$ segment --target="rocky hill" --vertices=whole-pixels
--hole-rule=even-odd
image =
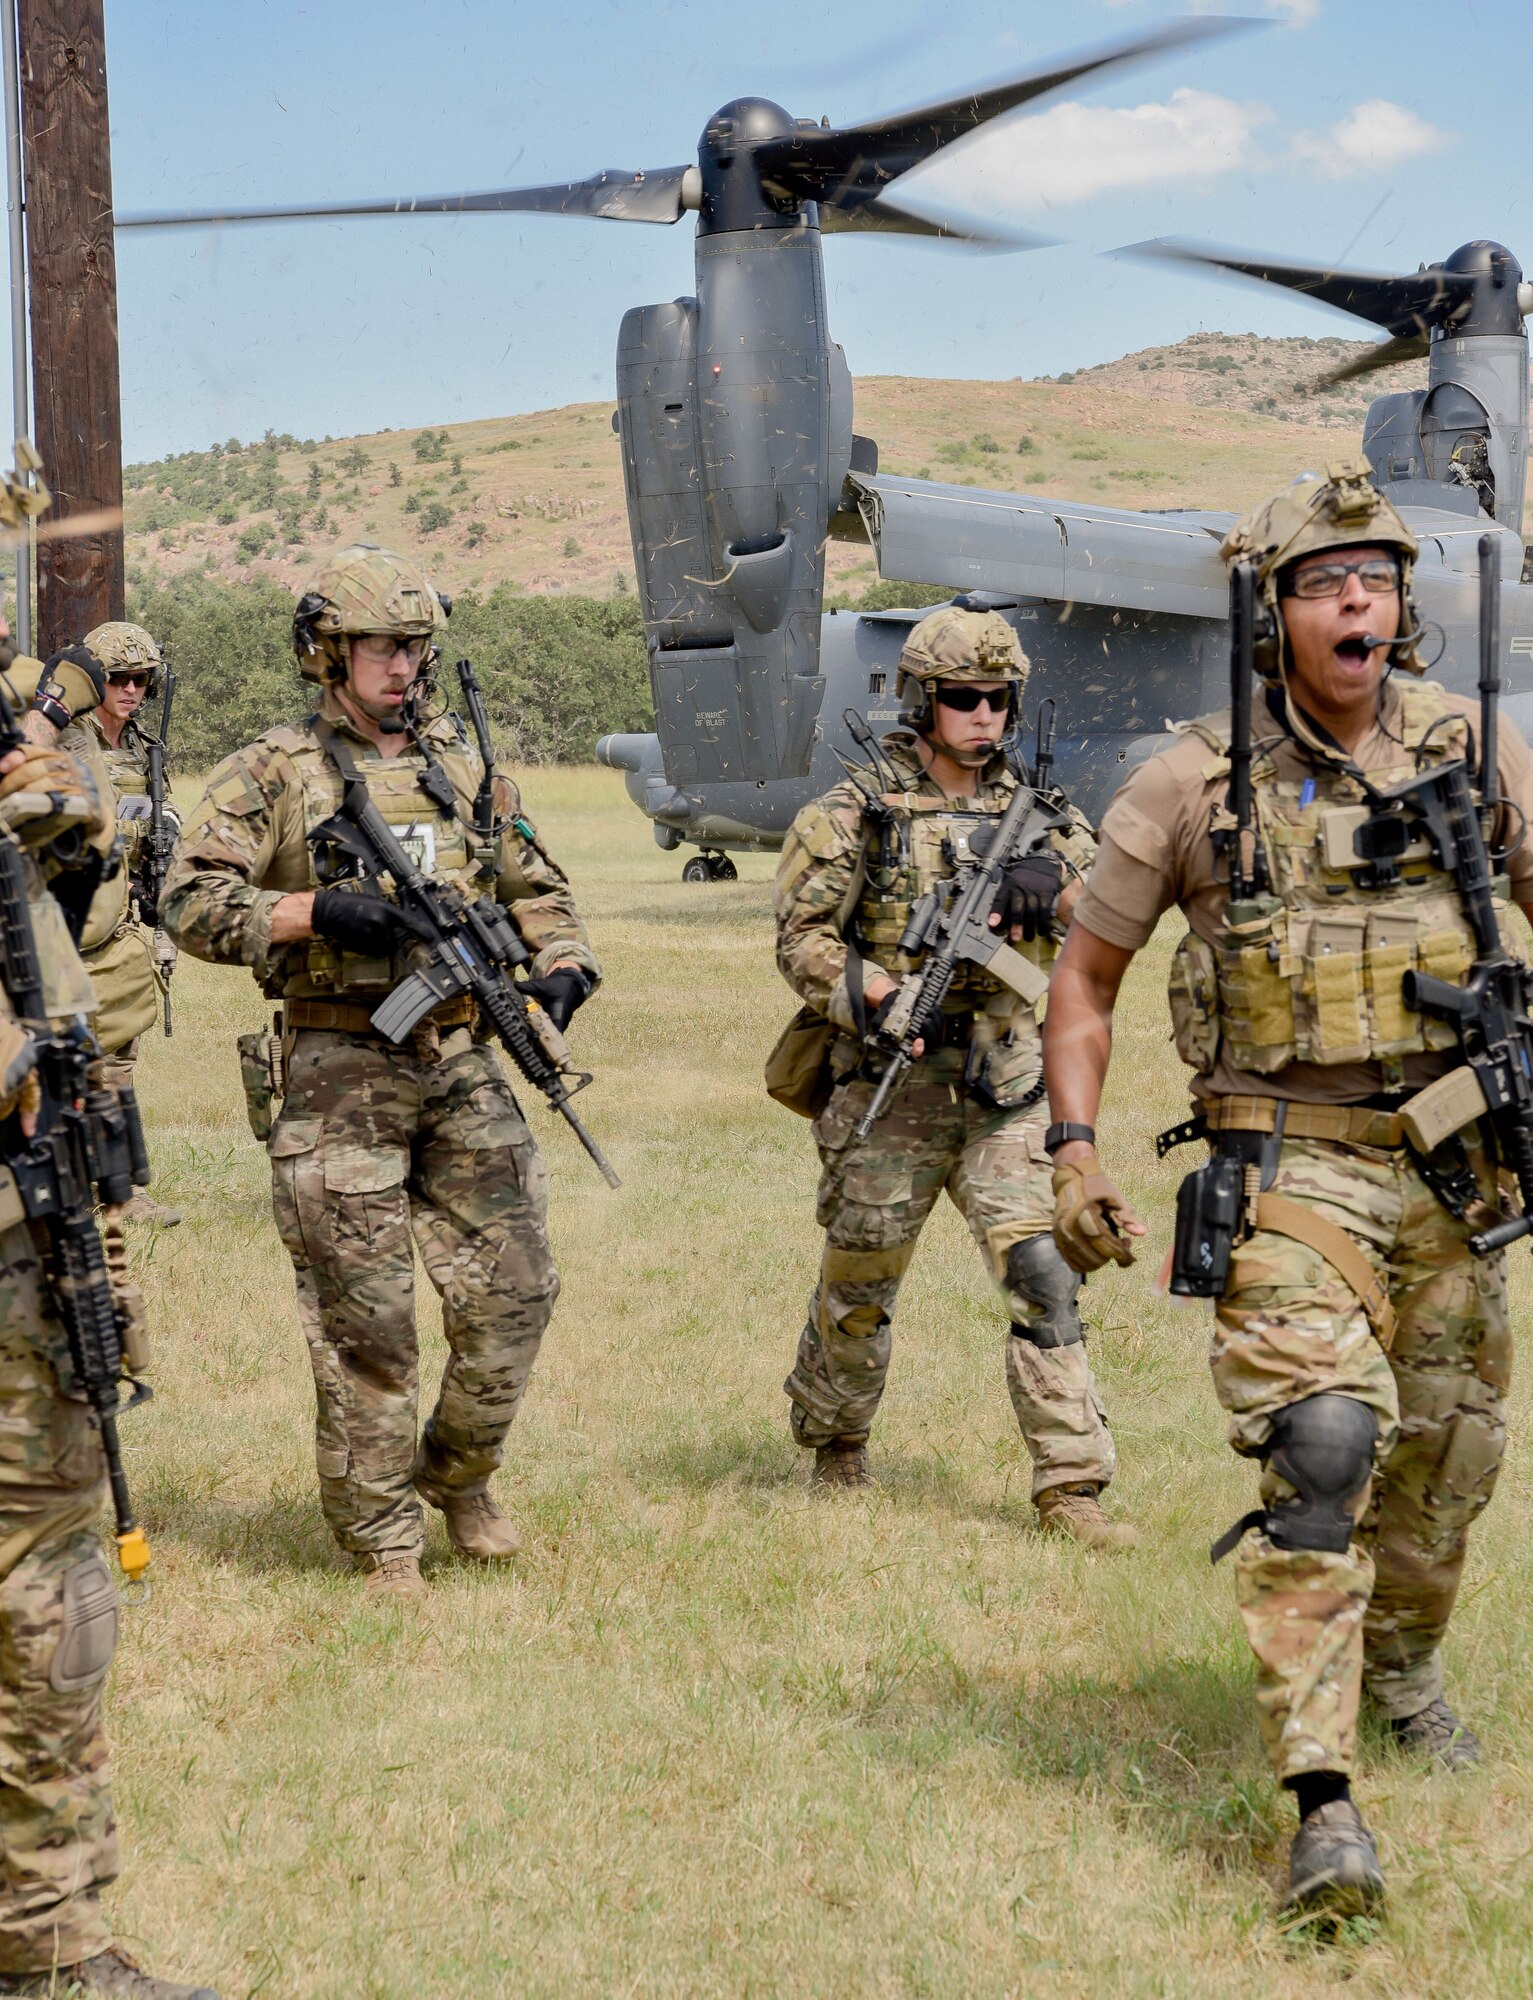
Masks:
[[[612,404],[599,403],[433,428],[317,441],[276,434],[126,469],[129,572],[145,585],[194,568],[227,577],[265,576],[295,588],[320,552],[348,538],[367,538],[417,552],[446,589],[489,588],[502,581],[531,593],[623,594],[634,586]],[[1131,506],[1239,508],[1302,468],[1344,455],[1359,442],[1366,403],[1376,389],[1414,386],[1420,365],[1325,392],[1313,386],[1363,344],[1208,333],[1057,378],[999,382],[866,378],[856,386],[856,427],[879,441],[882,468],[960,483]],[[870,549],[833,544],[829,558],[832,587],[853,588],[876,575]]]

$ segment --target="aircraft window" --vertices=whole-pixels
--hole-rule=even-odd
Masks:
[[[886,673],[875,669],[869,676],[868,691],[870,695],[879,696],[884,695],[886,684]]]

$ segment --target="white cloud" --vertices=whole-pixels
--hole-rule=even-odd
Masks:
[[[1448,143],[1448,136],[1408,109],[1380,97],[1358,103],[1326,133],[1300,132],[1293,141],[1294,155],[1327,176],[1338,179],[1389,167],[1406,159],[1435,150]]]
[[[1261,103],[1244,103],[1196,89],[1181,88],[1167,101],[1117,109],[1066,101],[1042,113],[1014,118],[979,134],[911,177],[922,193],[966,208],[994,212],[998,207],[1033,211],[1085,201],[1108,190],[1217,175],[1246,167],[1256,159],[1255,132],[1272,120],[1272,111]]]

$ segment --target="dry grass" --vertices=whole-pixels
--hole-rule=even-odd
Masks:
[[[231,1040],[261,1012],[247,978],[182,961],[176,1042],[148,1049],[143,1087],[163,1188],[188,1214],[147,1263],[159,1331],[158,1400],[127,1425],[134,1482],[157,1546],[154,1602],[127,1618],[110,1699],[127,1867],[115,1908],[154,1964],[204,1976],[227,1996],[722,1995],[1312,1996],[1525,1995],[1533,1985],[1529,1503],[1520,1395],[1512,1463],[1476,1548],[1449,1651],[1450,1688],[1487,1740],[1484,1774],[1429,1779],[1368,1738],[1360,1787],[1385,1849],[1395,1900],[1378,1936],[1324,1956],[1286,1943],[1269,1918],[1291,1818],[1261,1765],[1226,1571],[1209,1571],[1207,1540],[1249,1501],[1250,1481],[1226,1452],[1203,1361],[1205,1320],[1155,1297],[1143,1269],[1091,1286],[1094,1351],[1123,1452],[1118,1497],[1146,1531],[1136,1555],[1104,1560],[1038,1539],[1002,1379],[999,1314],[954,1214],[936,1217],[908,1281],[869,1504],[812,1499],[780,1396],[816,1254],[808,1131],[761,1095],[759,1059],[789,1008],[770,961],[767,859],[744,858],[739,884],[684,888],[607,772],[533,772],[528,803],[573,872],[610,974],[577,1039],[599,1076],[588,1116],[627,1180],[615,1196],[539,1108],[531,1114],[554,1167],[554,1228],[566,1287],[498,1488],[529,1543],[513,1575],[482,1576],[452,1562],[433,1527],[429,1608],[410,1616],[363,1606],[319,1522],[308,1442],[311,1390],[261,1154],[245,1128]],[[1182,1107],[1154,957],[1134,972],[1106,1148],[1167,1242],[1174,1174],[1153,1167],[1146,1136]]]

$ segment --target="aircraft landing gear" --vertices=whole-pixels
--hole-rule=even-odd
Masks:
[[[684,865],[681,879],[689,884],[710,881],[734,881],[738,879],[738,871],[732,860],[722,852],[705,852],[689,859]]]

